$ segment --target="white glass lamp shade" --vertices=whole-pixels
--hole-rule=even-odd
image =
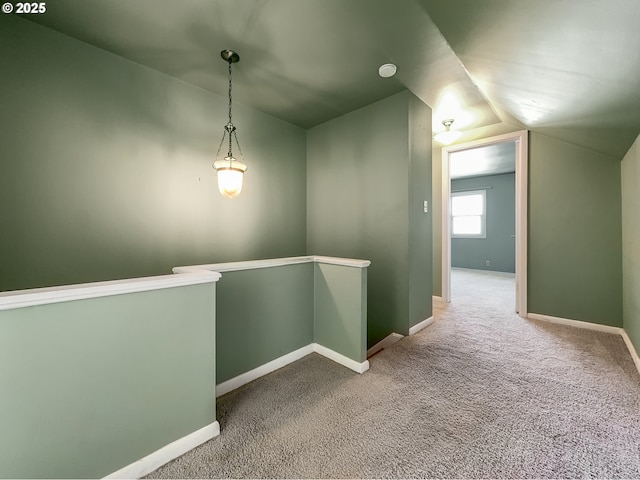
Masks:
[[[233,157],[226,157],[225,159],[214,162],[213,166],[217,173],[218,181],[218,188],[220,193],[227,198],[235,198],[241,193],[244,173],[247,169],[246,164],[237,160]]]
[[[434,140],[444,145],[448,145],[454,142],[460,138],[462,134],[460,131],[452,130],[447,129],[447,130],[438,133],[434,136]]]

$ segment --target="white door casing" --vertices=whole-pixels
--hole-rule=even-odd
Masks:
[[[442,300],[448,303],[451,299],[451,221],[450,201],[451,187],[449,169],[449,157],[451,153],[500,143],[515,142],[516,146],[515,190],[516,202],[516,259],[515,263],[516,289],[516,310],[520,317],[526,318],[527,314],[527,230],[528,154],[528,131],[524,130],[442,148],[442,226],[441,230],[442,240]]]

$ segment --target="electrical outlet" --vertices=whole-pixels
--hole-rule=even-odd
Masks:
[[[485,262],[485,266],[487,267],[491,266],[491,264],[489,260],[486,260]]]
[[[423,204],[424,212],[424,213],[428,213],[428,201],[425,200]]]

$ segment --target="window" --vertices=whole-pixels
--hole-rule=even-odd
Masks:
[[[475,191],[454,192],[451,194],[452,238],[486,238],[486,190],[477,190]]]

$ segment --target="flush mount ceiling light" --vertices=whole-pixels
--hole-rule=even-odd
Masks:
[[[239,55],[235,52],[231,50],[222,50],[221,55],[222,59],[228,62],[228,80],[229,84],[228,93],[229,104],[228,113],[228,122],[224,127],[223,135],[216,156],[213,166],[217,174],[219,192],[224,196],[230,198],[234,198],[238,196],[242,190],[243,178],[244,174],[247,169],[241,149],[236,134],[236,128],[232,122],[232,64],[239,62]],[[223,143],[228,135],[228,151],[227,156],[223,159],[218,159]],[[238,160],[233,156],[232,149],[232,136],[235,141],[239,153],[242,160]]]
[[[379,67],[379,75],[384,78],[392,77],[396,73],[397,69],[396,65],[389,63],[390,64],[385,64]]]
[[[447,119],[442,121],[442,124],[445,126],[445,130],[436,134],[433,138],[438,142],[445,145],[448,145],[454,142],[460,138],[462,134],[461,131],[451,130],[451,126],[455,119]]]

